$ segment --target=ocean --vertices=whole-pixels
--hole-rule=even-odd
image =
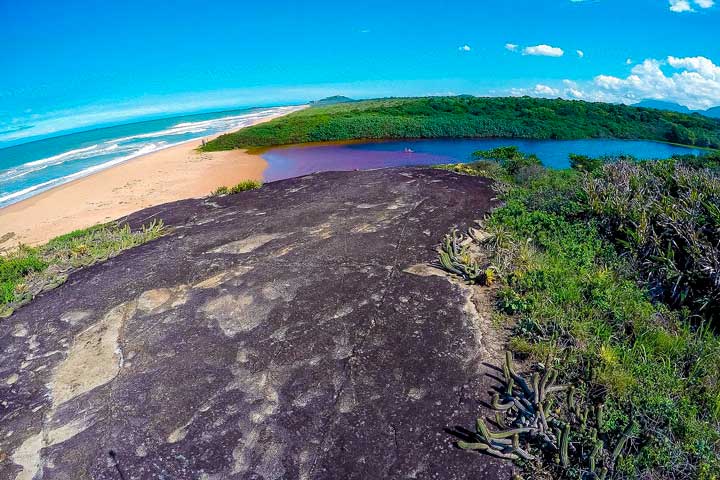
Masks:
[[[39,140],[0,149],[0,208],[27,198],[54,187],[149,153],[222,132],[241,128],[255,121],[296,107],[271,107],[267,108],[250,108],[218,112],[186,115],[127,124],[97,129]]]

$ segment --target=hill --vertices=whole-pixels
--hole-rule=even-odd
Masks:
[[[706,110],[704,114],[711,117],[716,118],[720,118],[720,106],[717,106]]]
[[[342,96],[333,96],[327,97],[322,99],[310,102],[311,105],[321,106],[324,105],[332,105],[342,103],[354,102],[354,100],[348,97]]]
[[[688,114],[697,113],[709,117],[720,118],[720,106],[715,107],[705,110],[692,110],[685,106],[676,103],[656,100],[648,99],[632,105],[636,107],[651,108],[665,110]]]
[[[611,138],[656,140],[702,147],[720,148],[720,120],[659,110],[601,103],[524,97],[498,98],[483,98],[462,96],[382,99],[313,107],[270,122],[221,136],[207,144],[203,149],[210,151],[312,142],[360,139],[390,139],[395,138],[486,137],[549,139]]]
[[[675,103],[666,101],[647,99],[642,101],[632,105],[632,106],[644,108],[649,108],[672,111],[680,113],[688,114],[692,114],[694,111],[685,106]]]

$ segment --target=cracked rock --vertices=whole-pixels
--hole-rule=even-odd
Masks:
[[[435,245],[452,226],[467,228],[470,219],[481,218],[493,205],[490,181],[437,170],[403,168],[356,172],[331,172],[271,183],[258,190],[212,199],[184,200],[138,212],[125,219],[133,228],[158,218],[171,228],[166,236],[73,274],[64,285],[43,294],[0,323],[0,478],[12,480],[67,479],[79,480],[204,479],[251,479],[510,478],[511,466],[496,459],[459,450],[445,429],[473,422],[489,384],[482,365],[492,353],[483,334],[482,303],[472,303],[470,290],[427,266],[435,257]]]

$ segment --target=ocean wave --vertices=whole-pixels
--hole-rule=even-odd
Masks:
[[[69,162],[107,155],[120,149],[120,145],[116,143],[103,146],[97,145],[73,150],[39,160],[29,162],[7,170],[0,173],[0,182],[8,182],[51,167],[60,165]],[[128,149],[126,148],[120,150],[123,151]]]
[[[137,157],[158,151],[176,145],[163,142],[159,142],[146,145],[132,154],[116,158],[104,163],[92,166],[65,176],[47,181],[15,192],[10,193],[0,197],[0,206],[11,200],[28,197],[30,193],[39,193],[48,189],[97,172]]]
[[[19,191],[8,194],[0,197],[0,205],[2,205],[8,201],[14,199],[23,197],[30,193],[34,192],[44,187],[48,186],[52,186],[55,182],[55,180],[51,180],[24,189]]]
[[[133,140],[155,138],[165,136],[183,135],[190,133],[198,133],[213,134],[218,132],[246,126],[253,122],[297,107],[276,107],[271,109],[245,114],[193,122],[181,122],[169,128],[155,132],[151,132],[122,137],[114,140],[118,142],[125,142]]]
[[[42,159],[25,163],[24,166],[32,166],[47,163],[66,158],[71,156],[80,154],[91,151],[97,148],[100,146],[96,144],[91,146],[72,150],[56,155]]]
[[[162,130],[147,132],[123,137],[100,139],[96,144],[74,149],[44,158],[28,162],[0,172],[0,207],[60,185],[140,156],[221,132],[242,128],[262,119],[281,113],[291,111],[298,107],[273,107],[248,113],[192,122],[181,122]],[[96,156],[98,163],[73,173],[62,175],[73,168],[71,163],[81,160],[91,163]],[[179,141],[171,141],[173,136],[186,135]],[[13,192],[7,191],[14,187],[19,189]],[[37,184],[27,185],[36,180]],[[56,172],[53,168],[62,168]],[[82,168],[81,164],[74,168]]]

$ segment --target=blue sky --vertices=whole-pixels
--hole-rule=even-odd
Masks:
[[[127,0],[123,2],[0,0],[0,46],[0,133],[0,142],[151,116],[238,106],[300,102],[336,93],[361,97],[428,94],[531,95],[632,103],[643,98],[664,99],[703,109],[720,103],[720,7],[711,0],[555,0],[543,2],[524,0],[442,2],[419,0],[345,2],[329,1],[145,1]]]

